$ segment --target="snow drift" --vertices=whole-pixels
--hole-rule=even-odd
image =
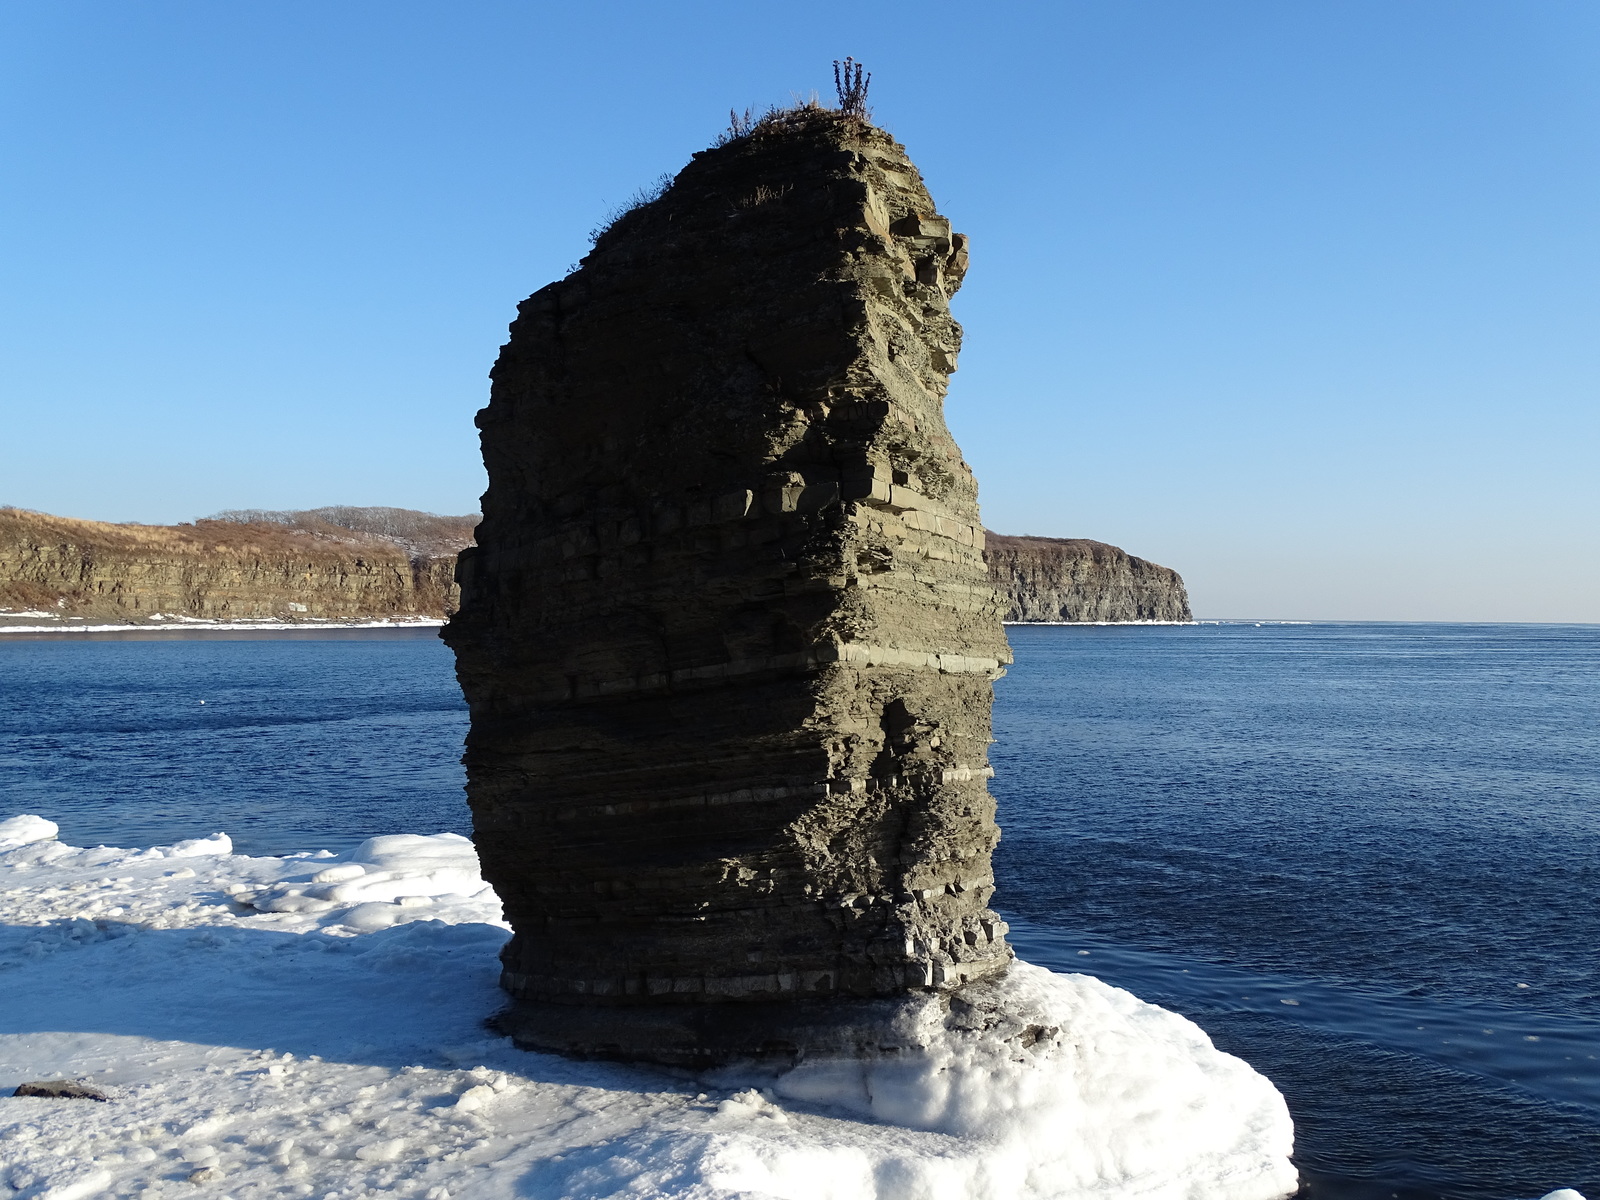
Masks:
[[[725,1069],[698,1078],[652,1069],[567,1061],[516,1050],[481,1024],[501,1005],[495,953],[508,934],[467,840],[456,835],[375,837],[350,852],[259,858],[235,855],[225,834],[147,850],[66,847],[41,817],[0,821],[0,1093],[28,1079],[83,1078],[112,1097],[112,1104],[10,1097],[0,1100],[1,1182],[27,1198],[178,1192],[188,1196],[396,1194],[423,1197],[682,1197],[691,1200],[996,1200],[1123,1197],[1156,1200],[1273,1200],[1294,1190],[1289,1114],[1273,1086],[1184,1019],[1083,975],[1057,975],[1022,963],[948,1007],[932,996],[911,1014],[918,1053],[808,1062],[789,1070]]]

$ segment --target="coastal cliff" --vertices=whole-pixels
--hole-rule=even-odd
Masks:
[[[986,559],[1008,623],[1191,621],[1192,617],[1183,580],[1176,571],[1138,558],[1113,545],[1091,540],[998,535],[986,532]]]
[[[354,620],[405,617],[445,618],[458,608],[456,552],[471,544],[477,516],[445,517],[394,508],[333,508],[296,512],[234,510],[191,524],[160,526],[101,523],[0,506],[0,625],[49,618],[136,623],[181,617],[211,620]],[[1007,622],[1182,621],[1192,620],[1183,581],[1178,573],[1096,540],[1006,536],[987,532],[985,558]]]
[[[0,606],[15,620],[27,613],[129,624],[181,617],[215,620],[349,620],[447,616],[456,609],[455,553],[470,536],[472,518],[431,518],[455,525],[427,526],[422,538],[364,532],[305,514],[252,513],[174,526],[114,524],[60,517],[13,508],[0,508]],[[321,512],[395,513],[405,510],[317,510]]]

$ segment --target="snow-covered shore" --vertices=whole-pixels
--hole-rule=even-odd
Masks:
[[[1267,1200],[1294,1190],[1289,1115],[1274,1088],[1242,1062],[1217,1051],[1194,1024],[1083,975],[1057,975],[1020,964],[1008,974],[1006,1001],[1039,1032],[1018,1042],[990,1032],[934,1033],[929,1054],[909,1063],[811,1063],[773,1078],[726,1071],[699,1079],[646,1068],[573,1062],[517,1050],[482,1025],[501,1004],[494,955],[508,934],[468,841],[455,835],[380,837],[342,855],[239,856],[223,834],[150,850],[78,849],[57,842],[50,822],[28,816],[0,822],[0,1136],[0,1196],[63,1200],[95,1195],[512,1197],[851,1200],[1021,1200],[1026,1197]],[[21,1081],[82,1078],[112,1102],[10,1097]]]

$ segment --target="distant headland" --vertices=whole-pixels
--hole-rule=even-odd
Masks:
[[[0,508],[0,626],[82,623],[150,625],[188,621],[315,623],[407,619],[441,619],[456,608],[455,554],[470,543],[477,516],[442,516],[403,509],[338,506],[293,512],[237,510],[174,526],[115,524],[60,517],[14,508]]]
[[[1004,620],[1009,623],[1187,623],[1193,620],[1184,582],[1176,570],[1133,556],[1118,547],[1094,540],[999,535],[986,531],[986,557],[990,574],[1006,610]]]
[[[168,526],[104,523],[0,506],[0,626],[159,625],[189,621],[303,624],[404,620],[443,620],[456,610],[459,593],[454,577],[456,554],[472,543],[479,514],[444,516],[396,507],[332,506],[305,511],[229,510],[195,522]],[[985,555],[1007,623],[1185,622],[1193,619],[1180,574],[1099,541],[988,534]]]

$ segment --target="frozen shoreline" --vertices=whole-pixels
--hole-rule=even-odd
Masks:
[[[9,625],[4,623],[5,614],[0,612],[0,636],[7,634],[65,634],[139,632],[220,632],[253,631],[294,632],[345,629],[435,628],[445,625],[444,619],[427,617],[386,619],[365,621],[319,620],[287,621],[217,621],[194,618],[173,618],[170,622],[129,624],[102,624]],[[14,614],[29,616],[37,614]]]
[[[1100,627],[1123,626],[1189,626],[1206,623],[1199,621],[1177,621],[1149,620],[1143,621],[1007,621],[1002,623],[1007,626],[1040,626],[1053,627],[1088,626]]]
[[[0,1095],[26,1080],[82,1078],[114,1102],[0,1098],[0,1138],[10,1145],[1,1181],[38,1200],[113,1193],[245,1198],[260,1195],[468,1197],[857,1200],[1002,1200],[1120,1196],[1201,1200],[1269,1200],[1294,1190],[1288,1115],[1272,1086],[1183,1019],[1083,975],[1057,975],[1019,963],[1001,987],[1016,1019],[1050,1024],[1021,1042],[985,1030],[931,1031],[927,1054],[904,1060],[813,1062],[791,1071],[692,1077],[648,1068],[576,1062],[519,1051],[481,1025],[501,1004],[494,954],[507,936],[495,895],[481,881],[470,842],[456,835],[378,837],[343,855],[237,856],[225,834],[146,850],[68,848],[39,817],[0,821],[0,962],[8,1000],[0,1017]]]
[[[1248,625],[1263,626],[1310,625],[1316,622],[1300,620],[1255,619],[1196,619],[1187,621],[1167,621],[1159,620],[1137,621],[1004,621],[1005,626],[1034,627],[1115,627],[1138,626],[1176,626],[1185,627],[1211,625]]]

